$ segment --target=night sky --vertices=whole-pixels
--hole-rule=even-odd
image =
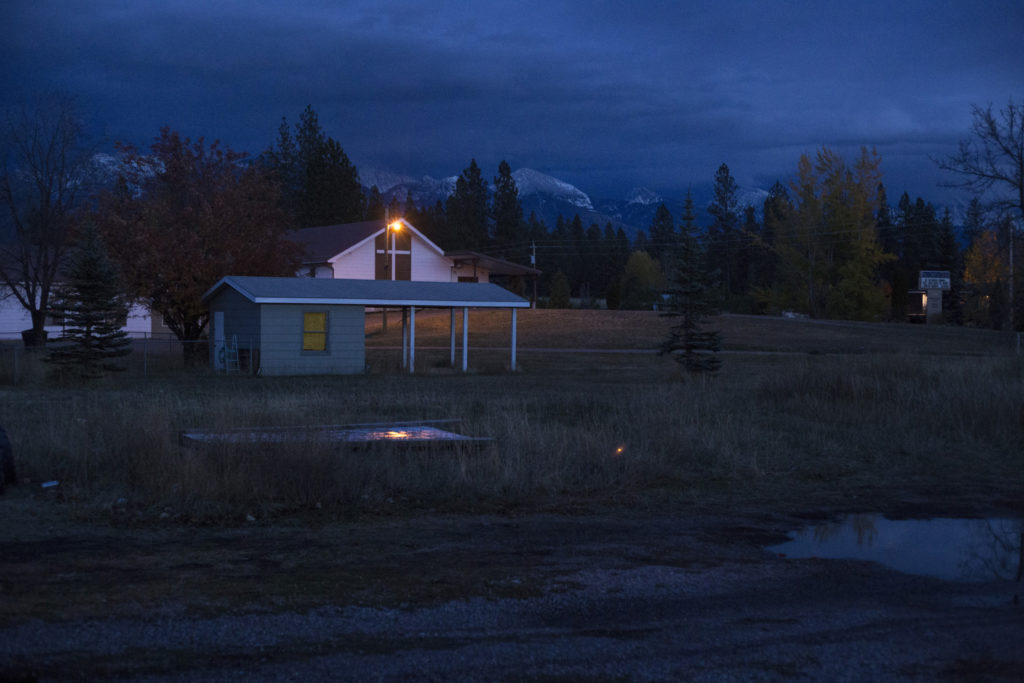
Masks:
[[[274,142],[282,115],[294,123],[307,103],[315,107],[326,133],[339,140],[356,166],[438,177],[459,173],[474,156],[488,178],[504,158],[515,168],[530,167],[574,183],[593,197],[621,198],[635,185],[671,194],[692,184],[708,184],[720,163],[726,162],[741,185],[764,187],[794,174],[799,155],[827,144],[852,160],[861,145],[877,147],[890,196],[905,190],[941,203],[949,191],[935,185],[945,177],[928,157],[950,154],[969,132],[971,104],[1005,106],[1009,98],[1024,100],[1024,3],[1019,0],[804,2],[663,2],[457,1],[289,2],[7,0],[0,11],[6,35],[2,45],[4,107],[20,104],[34,93],[58,89],[74,92],[101,143],[112,151],[114,139],[147,146],[165,124],[187,135],[222,140],[236,150],[258,153]]]

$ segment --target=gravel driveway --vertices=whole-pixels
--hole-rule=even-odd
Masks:
[[[524,517],[434,516],[398,523],[367,524],[307,531],[324,564],[308,571],[322,574],[338,564],[377,566],[363,581],[373,589],[320,599],[302,608],[281,609],[282,582],[305,580],[309,562],[288,566],[264,561],[256,582],[267,594],[230,607],[206,603],[191,592],[176,599],[173,580],[159,604],[137,605],[111,585],[109,617],[98,608],[73,617],[21,615],[6,619],[0,629],[0,679],[185,681],[432,680],[872,680],[917,679],[1024,680],[1024,608],[1013,605],[1016,582],[953,583],[901,574],[867,562],[782,559],[763,549],[792,521],[710,516],[682,519],[594,516],[533,515]],[[188,565],[195,532],[165,531],[156,546],[145,532],[110,530],[89,538],[121,539],[126,553],[164,552]],[[238,557],[295,536],[295,529],[232,532]],[[18,559],[33,540],[23,539],[7,546]],[[124,566],[106,570],[108,582],[129,573]],[[75,553],[90,553],[89,539],[81,537]],[[7,584],[0,600],[20,585]],[[424,592],[426,583],[445,588]]]

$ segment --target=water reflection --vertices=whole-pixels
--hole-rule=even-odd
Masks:
[[[809,527],[791,534],[791,541],[768,549],[787,557],[798,558],[817,557],[822,558],[870,560],[906,573],[931,576],[949,580],[982,581],[998,579],[1019,581],[1024,570],[1024,521],[1004,519],[974,519],[890,520],[875,514],[855,514],[835,522]]]

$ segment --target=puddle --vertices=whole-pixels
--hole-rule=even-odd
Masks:
[[[878,514],[859,514],[849,516],[839,521],[806,528],[790,534],[790,542],[770,547],[769,551],[791,558],[855,559],[873,561],[905,573],[963,581],[1017,580],[1021,569],[1024,520],[994,519],[889,520]]]

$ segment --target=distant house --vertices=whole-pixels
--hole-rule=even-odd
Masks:
[[[223,278],[202,297],[210,311],[210,355],[212,368],[225,370],[244,366],[263,375],[346,374],[363,372],[365,368],[365,311],[367,307],[401,308],[403,312],[403,365],[413,372],[415,365],[415,318],[417,308],[449,308],[452,316],[451,357],[454,366],[456,357],[455,310],[462,308],[462,369],[466,371],[468,350],[468,313],[470,308],[503,308],[511,311],[511,369],[516,366],[516,309],[530,306],[527,300],[491,283],[455,283],[309,278],[245,277],[231,276]],[[247,362],[239,364],[241,354]]]
[[[22,339],[22,331],[31,329],[32,325],[30,314],[7,288],[0,286],[0,340]],[[160,320],[160,316],[151,316],[149,310],[144,306],[135,303],[130,309],[127,317],[121,326],[130,336],[137,337],[153,336],[157,325]],[[48,338],[52,340],[62,335],[64,328],[64,320],[55,314],[47,316],[45,328]]]
[[[389,224],[382,220],[314,227],[294,231],[288,238],[304,247],[304,255],[299,276],[320,278],[380,280],[400,280],[434,282],[486,282],[514,279],[528,280],[538,278],[539,270],[468,250],[445,252],[406,219],[399,219]]]

